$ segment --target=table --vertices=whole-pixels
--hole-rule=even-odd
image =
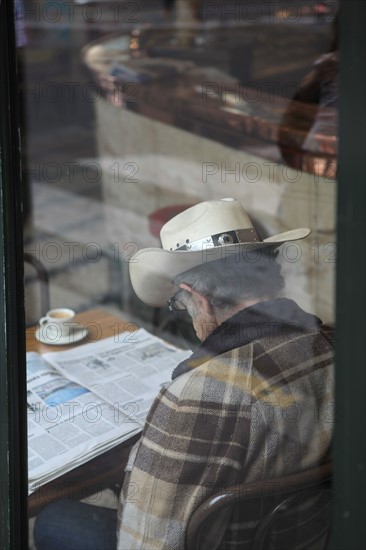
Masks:
[[[30,517],[38,514],[41,509],[51,502],[63,498],[78,500],[99,492],[107,488],[114,487],[118,488],[118,484],[123,482],[124,470],[132,445],[140,438],[138,434],[133,437],[67,473],[44,485],[29,496],[28,503]],[[62,346],[62,349],[69,349],[104,338],[112,336],[125,330],[131,331],[137,328],[135,324],[128,322],[105,311],[95,308],[79,314],[75,317],[76,321],[88,327],[88,337],[82,342],[77,344]],[[35,337],[36,326],[26,330],[26,350],[41,353],[60,351],[60,347],[47,345],[37,341]]]

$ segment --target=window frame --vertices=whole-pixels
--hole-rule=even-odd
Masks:
[[[366,414],[365,383],[365,253],[362,241],[366,233],[364,212],[366,172],[365,154],[366,148],[366,111],[365,107],[366,87],[365,69],[366,63],[366,36],[364,30],[366,15],[366,5],[363,0],[341,0],[340,37],[340,97],[338,198],[337,215],[337,279],[336,292],[337,330],[336,353],[336,421],[334,451],[335,481],[333,548],[340,550],[365,547],[365,418]],[[1,111],[0,130],[1,147],[0,170],[1,187],[0,198],[0,257],[2,277],[0,292],[1,323],[0,334],[0,474],[1,488],[0,525],[0,547],[5,550],[13,548],[26,548],[28,544],[26,400],[23,250],[18,88],[14,28],[14,5],[12,0],[1,1],[0,94]]]
[[[0,465],[1,498],[0,513],[0,547],[5,550],[28,547],[27,487],[27,451],[26,406],[25,337],[24,310],[23,249],[19,112],[19,101],[14,24],[14,6],[12,1],[7,0],[0,3],[0,57],[0,153],[0,177],[1,181],[0,202],[0,265],[2,276],[0,292]]]

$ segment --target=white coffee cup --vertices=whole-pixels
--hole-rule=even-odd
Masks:
[[[72,321],[76,313],[72,309],[66,308],[56,308],[47,312],[45,316],[40,319],[39,323],[43,334],[47,339],[55,341],[69,336],[75,326],[75,322]]]

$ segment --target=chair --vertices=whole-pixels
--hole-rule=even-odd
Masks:
[[[213,516],[224,510],[229,506],[234,507],[240,505],[240,519],[245,520],[246,508],[256,502],[260,504],[261,514],[255,517],[257,524],[253,532],[253,536],[248,546],[246,542],[245,548],[253,550],[264,550],[278,548],[274,546],[265,546],[267,538],[280,515],[289,510],[294,510],[312,497],[325,497],[327,523],[320,522],[321,533],[315,537],[316,541],[321,541],[323,550],[328,548],[330,536],[330,512],[332,495],[331,484],[331,463],[327,462],[320,466],[295,474],[275,479],[240,484],[216,493],[209,498],[196,509],[189,520],[186,533],[186,550],[197,550],[202,549],[203,536],[209,520],[213,521]],[[319,508],[317,502],[314,508],[314,518]],[[294,539],[290,547],[295,548]],[[241,546],[237,544],[236,548],[240,550]]]
[[[41,262],[33,255],[29,253],[24,253],[24,262],[28,264],[33,268],[36,273],[36,277],[40,285],[40,314],[33,318],[27,320],[27,326],[34,324],[41,316],[45,315],[50,308],[49,278],[47,271]]]

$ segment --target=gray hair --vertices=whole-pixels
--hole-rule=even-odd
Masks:
[[[271,249],[264,249],[250,259],[240,257],[240,261],[234,261],[230,258],[208,262],[176,276],[172,282],[178,289],[180,284],[186,283],[201,294],[210,298],[211,303],[215,309],[225,312],[246,301],[265,297],[272,298],[276,297],[284,287],[284,280],[281,274],[281,268],[275,259],[276,253]],[[189,293],[182,293],[180,300],[184,302],[191,316],[196,313],[190,310],[194,307],[189,297]]]

